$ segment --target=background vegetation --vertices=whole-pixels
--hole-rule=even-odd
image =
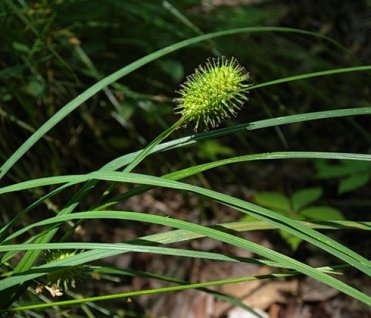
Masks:
[[[120,68],[169,45],[204,34],[238,28],[268,26],[301,28],[321,36],[282,32],[248,32],[219,37],[196,43],[156,59],[101,90],[43,136],[0,181],[2,187],[31,179],[96,171],[111,160],[145,147],[179,118],[174,113],[172,100],[185,77],[210,56],[234,56],[250,71],[252,85],[276,79],[319,71],[369,65],[370,61],[370,1],[322,1],[318,5],[305,1],[218,1],[52,0],[29,1],[3,0],[0,4],[0,20],[2,44],[0,48],[0,161],[5,162],[31,134],[67,103],[97,82]],[[227,165],[194,176],[185,181],[205,189],[213,189],[275,211],[292,219],[337,220],[351,229],[324,233],[368,259],[366,252],[371,250],[368,232],[344,221],[369,221],[370,197],[370,116],[346,117],[283,125],[272,124],[265,129],[229,134],[153,155],[142,162],[134,171],[145,175],[160,176],[200,164],[237,156],[279,151],[302,151],[364,154],[361,161],[315,159],[305,160],[269,160]],[[305,113],[370,106],[370,72],[350,72],[287,82],[251,90],[248,102],[237,117],[225,123],[225,128],[266,119]],[[77,283],[77,289],[70,288],[64,299],[113,294],[124,288],[128,291],[148,289],[148,279],[139,277],[147,275],[166,275],[184,282],[197,282],[202,279],[191,271],[214,262],[195,255],[200,263],[167,256],[134,254],[120,267],[116,261],[90,264],[100,266],[99,281],[92,278],[94,270],[90,266],[82,279],[88,290]],[[254,220],[251,216],[245,217],[233,208],[171,188],[151,190],[142,195],[128,196],[110,209],[152,213],[188,221],[195,224],[213,224]],[[2,235],[3,244],[17,244],[36,236],[40,231],[31,228],[27,236],[10,239],[9,235],[31,224],[54,216],[69,204],[81,186],[75,185],[44,201],[29,213],[21,213],[29,204],[58,188],[52,182],[49,187],[37,187],[0,196]],[[72,221],[53,237],[53,242],[122,242],[153,233],[165,233],[170,229],[150,224],[97,219],[75,231]],[[109,316],[134,317],[167,314],[153,308],[162,300],[157,297],[136,299],[123,307],[114,301],[105,303],[25,311],[18,317],[71,316]],[[313,246],[281,229],[277,231],[265,231],[248,238],[314,267],[339,264],[331,255],[315,250]],[[87,211],[132,188],[130,184],[98,182],[89,194],[80,198],[77,211]],[[3,307],[55,301],[47,292],[36,296],[34,288],[47,282],[41,278],[15,293]],[[177,243],[176,248],[194,249],[230,255],[237,251],[218,243],[207,248],[196,240],[192,243]],[[3,278],[8,276],[23,254],[3,258]],[[361,290],[366,277],[352,268],[347,273],[357,284],[356,288]],[[175,131],[170,138],[174,140],[195,133],[189,127]],[[354,317],[367,316],[363,306],[353,310]],[[289,317],[288,302],[281,307],[281,317]],[[182,272],[172,271],[180,264],[186,269]],[[34,265],[51,261],[40,258]],[[110,184],[110,194],[102,195]],[[342,46],[327,40],[323,36],[331,38]],[[12,223],[15,214],[20,218]]]

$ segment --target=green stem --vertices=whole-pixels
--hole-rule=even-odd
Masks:
[[[145,158],[152,150],[155,147],[165,139],[172,133],[177,129],[179,128],[185,123],[186,119],[183,117],[179,119],[179,120],[149,143],[133,160],[130,164],[126,166],[123,172],[131,172],[139,163],[145,159]]]
[[[63,306],[79,304],[88,302],[101,301],[121,298],[125,298],[143,295],[155,294],[167,292],[182,291],[182,290],[195,289],[211,286],[216,286],[234,283],[253,281],[261,279],[278,278],[291,277],[289,276],[301,275],[297,272],[289,272],[287,273],[282,273],[262,275],[242,277],[235,278],[222,280],[212,281],[207,282],[173,286],[161,288],[152,289],[130,292],[99,296],[70,300],[48,303],[16,307],[5,310],[10,312],[28,310],[34,310],[58,306]]]
[[[155,147],[170,135],[177,129],[181,127],[186,121],[186,117],[182,117],[170,127],[164,131],[153,140],[142,150],[138,153],[131,163],[124,168],[123,172],[129,172],[133,170],[137,165],[145,159],[147,155],[151,153],[154,147]],[[75,230],[82,222],[80,219],[79,221],[75,223],[73,227],[68,230],[63,236],[60,241],[62,242],[66,240]],[[108,196],[112,191],[114,183],[109,186],[109,187],[102,195],[98,202],[102,202],[102,200]],[[98,203],[98,207],[93,210],[98,210],[102,209],[102,206],[105,206],[105,203],[101,204]]]

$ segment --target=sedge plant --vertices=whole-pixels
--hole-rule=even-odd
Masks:
[[[21,182],[0,187],[0,195],[50,185],[60,185],[21,211],[7,224],[0,229],[3,275],[0,284],[0,297],[3,312],[24,311],[86,303],[91,304],[96,301],[189,289],[196,289],[213,294],[207,287],[223,284],[261,279],[272,279],[304,274],[322,282],[366,304],[371,304],[371,299],[366,294],[333,276],[334,272],[339,273],[343,267],[351,267],[366,275],[371,275],[370,262],[363,256],[320,232],[319,229],[329,229],[353,228],[361,231],[370,230],[370,224],[366,222],[360,224],[348,221],[306,222],[295,220],[271,210],[217,191],[185,183],[182,179],[208,170],[229,164],[258,160],[324,159],[364,161],[371,161],[371,156],[366,154],[323,152],[282,152],[246,155],[189,167],[160,177],[135,173],[131,171],[150,154],[159,151],[166,151],[224,135],[269,127],[313,120],[323,120],[328,118],[371,115],[370,107],[342,109],[294,115],[252,122],[220,129],[215,129],[227,119],[235,116],[247,101],[247,92],[262,87],[318,76],[326,76],[343,72],[371,70],[371,66],[363,66],[310,73],[253,85],[249,83],[250,75],[235,58],[218,57],[210,59],[196,69],[180,87],[174,100],[176,113],[180,115],[180,119],[151,142],[143,150],[117,158],[100,169],[92,173],[49,177]],[[134,275],[157,279],[177,284],[169,287],[108,295],[75,298],[59,301],[40,301],[34,304],[25,304],[20,302],[22,294],[29,293],[43,285],[54,297],[63,294],[73,295],[67,290],[77,284],[80,277],[95,273],[108,273],[112,275],[128,275],[133,272],[88,265],[92,261],[129,252],[142,252],[229,262],[256,263],[280,269],[273,274],[260,277],[240,277],[194,284],[172,278],[137,271]],[[140,213],[133,211],[114,211],[107,208],[121,201],[149,190],[154,187],[160,187],[189,192],[232,208],[244,214],[254,216],[258,221],[246,223],[240,222],[213,227],[149,213]],[[73,230],[67,231],[60,242],[53,242],[56,233],[66,221],[74,230],[77,225],[92,219],[111,219],[119,222],[132,221],[164,225],[176,229],[138,238],[134,241],[113,244],[96,242],[91,243],[67,242]],[[288,256],[223,230],[223,227],[237,231],[277,229],[292,234],[342,261],[340,266],[326,266],[315,268]],[[151,61],[176,49],[219,36],[243,32],[258,32],[264,29],[247,28],[219,32],[194,38],[161,50],[140,60],[105,78],[66,106],[43,126],[1,166],[0,176],[4,176],[20,157],[50,129],[84,101],[95,93],[120,77]],[[52,198],[73,185],[84,184],[57,215],[31,224],[14,231],[12,227],[23,216],[33,210],[46,200]],[[231,255],[176,248],[162,247],[166,244],[206,237],[253,252],[259,257],[237,258]],[[99,181],[115,183],[119,182],[140,185],[128,191],[108,199],[112,186],[106,192],[97,206],[87,211],[75,211],[82,200]],[[164,139],[183,126],[192,126],[198,134],[164,143]],[[244,307],[238,300],[227,295],[213,293],[215,296]],[[40,232],[18,244],[13,244],[31,230]],[[37,262],[42,250],[49,250],[43,262]],[[14,260],[20,251],[26,252],[17,264]],[[294,29],[276,28],[277,32],[295,32]],[[303,34],[311,34],[307,31],[295,31]],[[149,241],[156,244],[143,244]]]

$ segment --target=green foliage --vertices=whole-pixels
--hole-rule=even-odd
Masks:
[[[236,298],[206,288],[231,283],[305,275],[316,279],[365,304],[371,304],[370,297],[350,282],[332,275],[345,267],[358,275],[371,276],[370,262],[353,247],[321,232],[326,229],[337,232],[350,228],[355,236],[361,231],[370,231],[371,225],[366,219],[359,222],[345,220],[340,211],[321,202],[325,197],[321,188],[310,188],[310,163],[315,160],[318,178],[336,180],[339,194],[348,194],[369,183],[371,156],[360,149],[368,149],[371,138],[368,121],[371,114],[369,91],[365,84],[371,66],[358,61],[348,48],[367,47],[351,36],[341,45],[327,35],[326,28],[312,32],[305,28],[287,28],[279,26],[296,17],[288,14],[294,5],[272,3],[211,7],[194,0],[178,1],[93,0],[21,1],[4,0],[0,2],[0,21],[2,28],[0,106],[0,183],[0,253],[0,314],[16,312],[25,317],[53,316],[141,316],[140,310],[115,308],[113,303],[95,302],[190,289],[196,289],[253,312]],[[222,56],[236,57],[251,75],[249,106],[236,118],[222,123],[227,127],[191,135],[179,128],[185,124],[184,117],[177,121],[173,111],[174,92],[187,75],[206,60]],[[217,261],[261,264],[272,268],[272,275],[240,277],[193,283],[174,277],[127,268],[108,268],[101,260],[125,253],[141,253],[198,259],[211,263]],[[197,83],[182,94],[188,97],[185,109],[206,105],[214,109],[187,118],[213,127],[234,113],[244,99],[241,95],[247,75],[237,63],[224,60],[197,71],[207,79],[203,81],[196,75],[190,78]],[[341,265],[316,268],[283,253],[279,245],[272,241],[272,249],[255,243],[235,232],[277,230],[294,251],[306,243]],[[154,188],[185,194],[186,212],[169,210],[166,216],[158,215],[155,205],[145,213],[122,210],[121,204]],[[93,221],[100,225],[105,222],[125,229],[136,221],[140,230],[153,223],[159,231],[151,235],[138,234],[133,241],[104,242],[90,234],[95,229]],[[100,288],[101,283],[116,281],[122,282],[134,277],[160,280],[166,287],[111,294]],[[222,251],[195,250],[190,242],[205,237],[224,243]],[[229,193],[229,183],[243,192],[246,186],[257,192],[252,203]],[[287,178],[293,181],[293,188],[302,188],[288,196],[279,191],[265,192],[265,188],[281,189]],[[208,207],[211,218],[201,213],[194,219],[192,197]],[[250,258],[233,256],[234,247],[254,253]],[[76,236],[80,226],[89,230],[85,238]],[[222,177],[213,187],[214,168]],[[240,212],[248,222],[216,223],[241,219]],[[72,290],[75,286],[91,286],[90,290]],[[58,301],[49,297],[63,294],[66,300]],[[216,70],[225,67],[233,79]],[[351,207],[346,214],[351,219],[356,214]],[[228,217],[219,206],[233,210]],[[340,25],[326,19],[327,25]],[[174,140],[163,141],[174,133]],[[50,293],[37,294],[44,288]],[[306,165],[305,169],[298,168],[303,161]],[[284,147],[285,151],[270,152]]]
[[[234,155],[234,150],[231,148],[222,144],[216,140],[208,140],[210,141],[205,141],[199,148],[198,146],[197,155],[200,159],[204,159],[213,161],[217,160],[220,156],[225,157]]]
[[[290,197],[278,192],[262,192],[255,194],[253,200],[259,205],[264,206],[294,219],[314,221],[329,220],[346,220],[339,210],[329,206],[318,206],[313,204],[321,198],[323,194],[322,188],[317,187],[315,188],[308,188],[299,190],[293,193]],[[293,251],[296,251],[299,245],[302,241],[300,238],[287,232],[280,230],[278,234],[283,238]],[[249,216],[241,218],[245,222],[256,221],[255,217]]]
[[[341,161],[336,164],[332,164],[325,161],[316,161],[315,164],[317,171],[316,177],[320,179],[340,179],[340,182],[338,186],[338,194],[342,194],[348,192],[353,191],[366,185],[369,181],[371,177],[371,164],[364,162],[357,163],[346,161]]]
[[[175,82],[180,82],[184,77],[184,68],[180,61],[173,59],[164,59],[162,62],[161,60],[159,64],[161,68],[161,69],[171,77],[174,81]]]

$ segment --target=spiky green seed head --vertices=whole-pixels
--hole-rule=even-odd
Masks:
[[[64,268],[59,269],[48,273],[47,277],[48,285],[57,290],[61,292],[63,290],[67,290],[70,288],[75,288],[77,280],[82,280],[86,277],[86,273],[82,265],[77,265],[75,266],[71,266]],[[74,256],[78,251],[54,250],[49,252],[46,256],[46,262],[50,263],[54,261],[65,259]]]
[[[177,105],[175,109],[177,113],[181,115],[186,124],[193,122],[195,125],[194,130],[196,131],[202,126],[206,130],[210,127],[215,128],[224,120],[236,115],[238,110],[242,107],[247,98],[249,74],[238,62],[235,58],[227,59],[223,57],[219,58],[208,59],[205,65],[200,65],[187,79],[182,85],[177,93],[181,96],[174,99]]]

